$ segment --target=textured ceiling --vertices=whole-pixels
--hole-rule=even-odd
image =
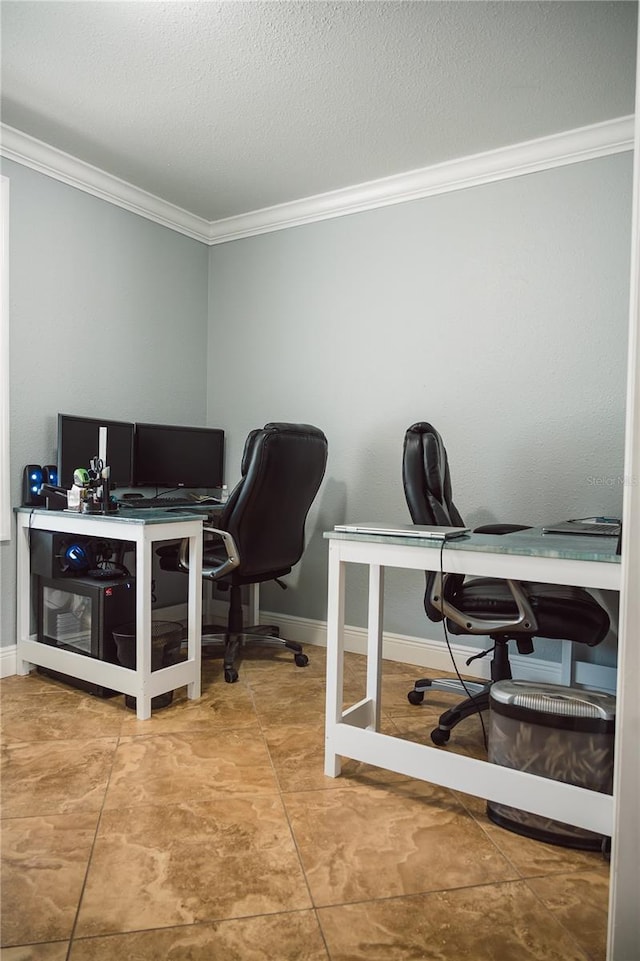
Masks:
[[[636,2],[320,2],[151,2],[3,0],[0,6],[2,33],[2,121],[208,220],[216,220],[585,125],[634,113]]]

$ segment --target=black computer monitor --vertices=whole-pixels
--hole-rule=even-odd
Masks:
[[[223,429],[136,423],[134,444],[134,483],[139,486],[152,486],[170,489],[179,488],[220,488],[223,483],[224,459],[224,433]]]
[[[74,471],[78,468],[89,468],[91,459],[99,455],[99,437],[100,427],[107,427],[106,464],[111,468],[110,477],[111,487],[131,487],[133,475],[133,453],[134,423],[64,414],[58,413],[58,451],[57,456],[58,484],[68,489],[72,486]]]

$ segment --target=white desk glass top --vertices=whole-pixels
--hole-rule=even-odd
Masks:
[[[471,551],[513,555],[571,559],[619,564],[620,556],[616,554],[617,536],[599,536],[542,533],[542,528],[532,528],[507,534],[472,533],[447,540],[444,544],[444,551]],[[444,542],[431,539],[411,538],[411,540],[400,535],[367,534],[337,531],[325,532],[325,538],[374,542],[405,545],[416,540],[421,547],[440,551]]]

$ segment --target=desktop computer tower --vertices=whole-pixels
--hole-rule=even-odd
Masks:
[[[113,632],[123,625],[136,621],[136,587],[134,578],[118,578],[98,579],[87,577],[66,578],[37,576],[37,638],[38,642],[80,653],[99,660],[118,663],[117,651]],[[118,693],[100,685],[73,678],[48,668],[39,667],[38,672],[63,680],[67,683],[100,697],[111,697]]]

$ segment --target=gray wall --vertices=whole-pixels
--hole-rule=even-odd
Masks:
[[[13,163],[2,164],[11,181],[11,410],[13,503],[19,503],[22,465],[55,460],[55,415],[59,410],[129,419],[221,425],[227,432],[227,481],[237,480],[244,438],[250,429],[269,420],[309,421],[326,430],[330,451],[327,475],[308,523],[308,550],[285,591],[264,586],[263,608],[324,621],[326,614],[326,543],[321,533],[343,519],[408,520],[401,484],[402,439],[407,425],[428,419],[441,431],[448,447],[458,508],[471,526],[502,519],[536,524],[549,518],[621,511],[632,158],[625,154],[212,247],[205,246]],[[421,612],[422,576],[392,571],[388,578],[387,629],[412,636],[439,636]],[[0,547],[2,645],[14,643],[15,544]],[[364,626],[366,614],[364,572],[351,572],[347,623]],[[536,646],[540,656],[557,657],[556,644]]]
[[[58,411],[127,420],[204,424],[206,416],[206,371],[208,250],[204,245],[24,167],[5,161],[1,172],[10,178],[10,405],[12,504],[20,504],[22,467],[28,463],[46,464],[56,461],[56,420]],[[15,643],[15,541],[0,546],[1,605],[1,646]]]
[[[457,506],[470,526],[499,520],[536,524],[550,519],[621,511],[630,237],[631,155],[623,154],[212,247],[210,257],[209,421],[224,423],[228,432],[227,479],[236,480],[244,437],[248,430],[269,420],[309,421],[323,428],[329,438],[329,469],[308,529],[310,545],[288,592],[264,586],[264,607],[323,620],[326,610],[326,544],[320,533],[345,519],[409,520],[400,479],[403,433],[412,422],[428,419],[442,434],[449,452]],[[415,636],[438,636],[437,628],[424,622],[421,575],[389,573],[386,629]],[[347,606],[347,623],[362,626],[366,621],[364,573],[356,575]]]

